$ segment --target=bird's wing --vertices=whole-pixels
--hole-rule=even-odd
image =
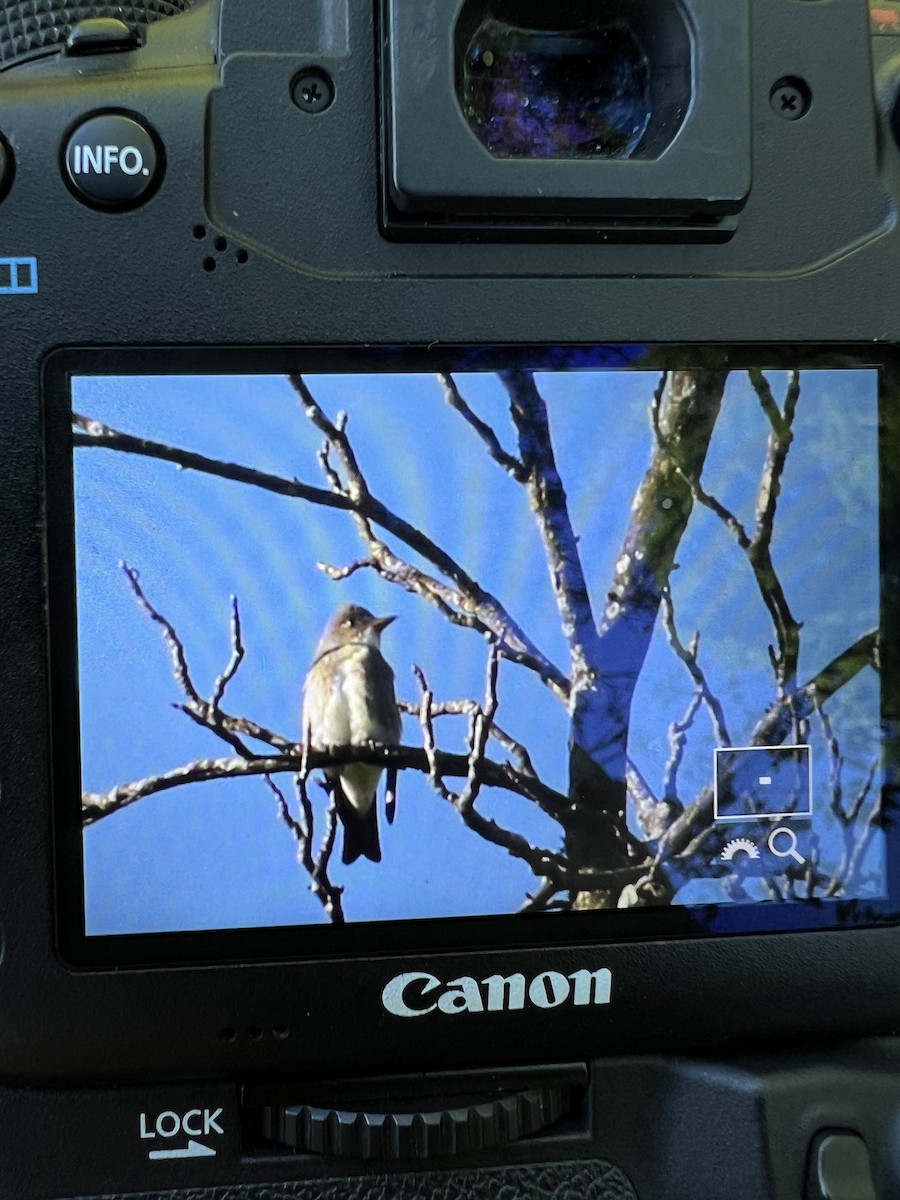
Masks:
[[[369,652],[366,663],[367,681],[372,703],[383,716],[384,736],[382,740],[389,744],[399,744],[402,730],[402,718],[397,706],[394,682],[394,672],[380,651],[374,649]]]
[[[388,824],[393,824],[396,813],[397,785],[398,772],[396,766],[388,766],[386,770],[385,801],[385,807]]]

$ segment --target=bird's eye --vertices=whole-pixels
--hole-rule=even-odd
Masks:
[[[347,617],[342,621],[342,626],[348,628],[352,626],[353,622],[352,618]]]

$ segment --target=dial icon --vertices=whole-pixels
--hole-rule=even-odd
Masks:
[[[734,860],[737,855],[745,854],[751,859],[760,859],[760,852],[756,845],[750,840],[746,838],[738,838],[730,841],[726,844],[720,856],[723,861],[730,862]]]

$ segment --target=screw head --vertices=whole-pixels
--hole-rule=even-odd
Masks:
[[[307,113],[319,113],[325,111],[334,100],[334,85],[329,75],[320,69],[306,69],[293,80],[291,92],[293,101],[300,110]]]
[[[810,107],[812,96],[811,91],[805,81],[796,77],[788,77],[779,80],[774,84],[770,92],[770,104],[774,112],[783,119],[789,121],[796,121],[806,115]]]

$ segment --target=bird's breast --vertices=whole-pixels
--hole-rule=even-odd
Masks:
[[[304,730],[309,729],[313,746],[358,745],[371,741],[389,743],[397,741],[399,720],[392,685],[392,673],[378,651],[370,647],[354,645],[322,657],[309,672],[304,694]]]

